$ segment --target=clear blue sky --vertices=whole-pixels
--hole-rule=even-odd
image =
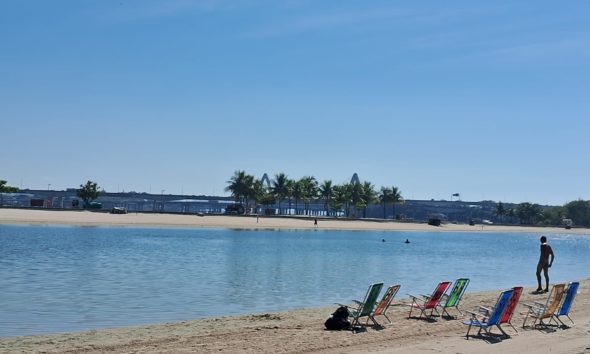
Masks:
[[[223,195],[226,181],[239,169],[259,177],[283,172],[294,179],[309,175],[343,184],[355,173],[377,186],[397,186],[408,199],[449,199],[452,193],[461,193],[461,199],[559,204],[578,199],[590,199],[590,3],[586,1],[288,1],[239,0],[217,1],[160,0],[78,1],[0,1],[0,178],[17,187],[36,189],[66,189],[93,179],[108,191],[135,191]]]

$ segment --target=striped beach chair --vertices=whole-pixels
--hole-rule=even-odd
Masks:
[[[352,300],[357,304],[357,308],[350,309],[350,316],[352,317],[351,326],[360,325],[360,318],[367,317],[366,325],[370,320],[377,326],[381,326],[374,317],[374,311],[378,298],[383,286],[383,283],[377,283],[370,285],[363,301]]]
[[[551,324],[543,321],[547,319],[551,320],[554,316],[555,312],[559,309],[565,290],[565,284],[555,284],[551,290],[550,294],[545,303],[534,302],[533,304],[522,304],[528,308],[528,311],[523,322],[523,329],[525,326],[528,318],[530,317],[534,319],[533,326],[548,326]]]
[[[489,314],[489,316],[482,315],[479,311],[477,312],[465,311],[472,315],[468,321],[464,321],[464,324],[469,326],[466,334],[466,338],[469,339],[469,334],[472,327],[479,327],[478,335],[480,335],[482,330],[487,334],[491,334],[491,329],[496,326],[505,337],[510,337],[501,327],[503,315],[506,310],[511,297],[512,297],[514,290],[510,289],[501,293],[493,309]]]
[[[560,323],[557,324],[561,324],[562,327],[569,327],[558,317],[562,316],[566,316],[574,325],[574,321],[569,317],[569,312],[573,303],[579,287],[579,282],[571,282],[568,286],[564,299],[559,310],[554,315],[554,319]]]
[[[438,306],[442,309],[442,315],[446,314],[450,318],[457,318],[451,314],[446,310],[450,308],[455,308],[462,316],[462,312],[458,307],[464,293],[468,285],[470,280],[467,278],[458,278],[455,282],[453,287],[449,295],[443,294],[443,302],[446,298],[446,302],[443,304]]]
[[[444,295],[450,286],[451,282],[447,281],[439,283],[432,294],[432,295],[425,297],[420,297],[408,294],[412,299],[412,303],[410,305],[410,310],[408,318],[410,318],[413,309],[420,309],[420,314],[419,318],[422,318],[423,314],[427,318],[433,318],[435,310],[438,314],[437,308]],[[428,316],[425,312],[430,310],[430,314]]]
[[[390,324],[392,322],[386,314],[386,312],[391,305],[393,299],[399,290],[402,285],[392,285],[388,287],[388,288],[381,301],[377,304],[372,317],[382,315],[387,319]]]

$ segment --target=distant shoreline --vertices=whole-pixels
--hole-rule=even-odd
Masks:
[[[569,229],[554,227],[489,225],[445,224],[438,227],[429,225],[425,223],[414,223],[372,219],[366,220],[359,220],[298,216],[261,216],[251,215],[241,216],[219,215],[209,215],[199,216],[192,214],[134,213],[122,214],[114,214],[80,210],[17,209],[0,208],[0,224],[58,225],[87,226],[149,227],[224,228],[255,229],[348,230],[386,231],[457,232],[490,232],[554,234],[579,234],[590,235],[590,228],[575,228]],[[314,219],[318,219],[318,226],[314,226]]]

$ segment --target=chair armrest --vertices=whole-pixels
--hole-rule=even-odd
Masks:
[[[543,309],[544,307],[545,306],[540,306],[536,304],[523,303],[519,303],[522,305],[526,307],[539,309]]]
[[[484,315],[480,314],[482,313],[477,313],[473,311],[465,310],[463,310],[467,313],[471,315],[471,320],[476,320],[482,323],[485,323],[487,320],[488,316]]]
[[[540,314],[545,311],[545,306],[541,307],[530,304],[524,303],[522,303],[523,306],[528,307],[528,309],[529,313]]]
[[[487,317],[492,312],[494,308],[488,308],[483,306],[479,306],[479,312],[486,315]]]

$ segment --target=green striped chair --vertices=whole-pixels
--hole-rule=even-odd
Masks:
[[[366,325],[370,319],[376,326],[382,326],[374,319],[374,311],[378,298],[383,286],[383,283],[377,283],[369,286],[367,292],[363,301],[352,300],[359,306],[355,309],[351,309],[350,314],[352,318],[351,326],[361,325],[359,319],[363,317],[367,317]]]
[[[439,303],[439,306],[442,310],[441,316],[446,314],[450,318],[457,318],[451,315],[446,309],[452,308],[456,308],[459,313],[463,315],[462,311],[459,308],[459,304],[466,289],[470,281],[468,278],[458,278],[455,282],[450,294],[443,295],[443,300],[447,301],[443,304]]]

